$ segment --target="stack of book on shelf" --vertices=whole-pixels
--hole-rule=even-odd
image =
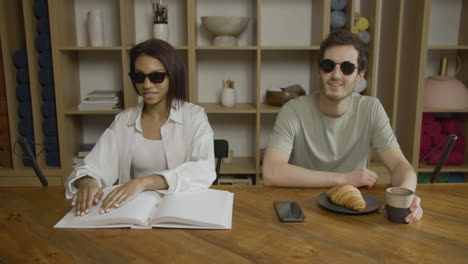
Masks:
[[[90,144],[82,144],[80,147],[80,149],[77,156],[73,158],[73,167],[75,168],[84,165],[84,159],[91,151],[95,145],[96,144],[92,143]]]
[[[117,109],[122,107],[121,91],[112,91],[96,90],[87,94],[86,98],[82,100],[78,107],[80,111],[93,110],[110,110]]]

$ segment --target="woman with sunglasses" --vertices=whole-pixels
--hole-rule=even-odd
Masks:
[[[178,59],[176,50],[169,44],[161,40],[150,39],[133,47],[130,52],[130,71],[129,76],[137,93],[142,96],[143,101],[136,106],[128,109],[116,116],[114,121],[100,138],[93,149],[84,160],[85,165],[77,168],[70,174],[65,183],[67,198],[72,198],[71,203],[76,207],[77,215],[84,215],[88,213],[91,206],[98,204],[103,194],[103,187],[112,185],[117,181],[122,185],[112,191],[102,202],[100,212],[105,213],[124,204],[133,199],[145,190],[165,190],[170,193],[208,188],[216,177],[214,162],[213,132],[208,122],[204,109],[185,101],[186,86],[184,65]]]
[[[266,150],[263,165],[264,185],[291,187],[330,187],[347,184],[357,187],[371,187],[377,182],[378,174],[366,168],[370,147],[375,151],[391,173],[392,186],[400,186],[415,191],[416,187],[416,175],[412,167],[402,153],[382,104],[374,97],[364,96],[353,92],[356,83],[364,77],[368,62],[367,46],[356,35],[345,30],[333,31],[321,44],[318,59],[320,83],[320,90],[290,101],[283,106],[278,116]],[[416,195],[410,213],[406,218],[406,222],[414,222],[422,217],[423,212],[420,206],[420,198]]]

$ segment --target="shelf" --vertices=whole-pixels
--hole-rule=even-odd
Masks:
[[[67,35],[56,36],[64,39],[68,37],[67,41],[71,41],[77,46],[88,46],[89,40],[87,27],[88,15],[89,11],[98,9],[102,11],[101,22],[102,20],[103,41],[106,45],[115,46],[121,44],[121,37],[123,32],[120,14],[122,10],[119,9],[125,9],[125,6],[120,7],[120,2],[112,0],[88,1],[63,1],[66,3],[59,3],[59,1],[49,1],[49,9],[57,9],[56,11],[62,13],[59,15],[64,16],[58,21],[51,18],[51,28],[53,23],[58,24],[58,27],[63,27],[62,30],[66,32]],[[67,24],[72,27],[67,27],[66,22],[70,22],[73,24]],[[68,38],[72,36],[74,37],[72,39]]]
[[[265,104],[260,104],[259,111],[261,113],[279,113],[282,107],[280,106],[272,106]]]
[[[0,167],[0,177],[29,177],[31,176],[36,177],[36,174],[32,167],[24,167],[12,169],[13,168],[8,168]],[[49,179],[49,177],[63,177],[63,175],[69,173],[69,171],[64,171],[63,169],[54,167],[40,167],[43,172],[46,178]],[[39,180],[37,179],[38,183],[40,184]]]
[[[58,50],[63,51],[113,51],[120,50],[123,48],[120,46],[105,46],[101,47],[83,46],[64,46],[59,48],[58,49]]]
[[[255,165],[255,158],[253,157],[233,157],[232,159],[232,163],[230,164],[221,163],[220,174],[255,174],[257,173]]]
[[[457,166],[443,166],[441,170],[441,172],[468,172],[468,164],[466,161],[465,164]],[[433,172],[436,166],[423,164],[420,163],[419,167],[417,171],[420,172]]]
[[[196,49],[199,50],[258,50],[256,49],[265,50],[317,50],[317,52],[320,48],[320,46],[315,45],[313,46],[260,46],[262,47],[254,46],[197,46]]]
[[[257,48],[257,46],[197,46],[196,49],[199,50],[256,50]]]
[[[68,109],[64,111],[64,114],[67,115],[114,115],[119,113],[123,111],[123,110],[121,107],[120,109],[110,110],[94,110],[86,111],[74,110]]]
[[[468,50],[468,45],[430,45],[429,47],[428,45],[428,50]]]
[[[189,48],[189,47],[184,45],[182,46],[175,46],[173,47],[177,50],[188,50]],[[123,48],[128,51],[132,49],[135,45],[128,45]]]
[[[317,46],[320,42],[326,26],[327,21],[325,12],[328,1],[311,1],[307,0],[293,1],[290,4],[289,1],[266,0],[260,2],[260,7],[258,36],[261,44],[268,46],[292,46],[296,45],[305,46],[312,44]]]
[[[246,28],[241,33],[236,36],[237,44],[240,46],[255,46],[257,39],[256,35],[258,26],[257,27],[259,2],[250,0],[224,1],[202,0],[198,0],[193,2],[193,7],[194,7],[191,25],[195,31],[193,42],[196,46],[207,46],[212,44],[213,36],[203,25],[201,19],[204,16],[222,15],[239,16],[244,16],[249,18]]]
[[[256,113],[256,109],[254,104],[252,103],[238,103],[233,107],[225,107],[218,103],[199,103],[200,106],[204,107],[205,111],[208,113],[215,114],[219,113],[221,114],[232,113],[245,114],[249,114]]]
[[[285,87],[296,84],[300,86],[305,90],[309,90],[312,87],[318,87],[318,75],[314,75],[318,72],[317,66],[315,62],[319,52],[312,52],[309,50],[298,50],[264,50],[261,55],[260,74],[260,102],[265,105],[267,101],[266,99],[268,90],[280,90],[281,87]],[[279,110],[273,110],[274,108],[267,107],[267,112],[279,112]]]
[[[314,45],[312,46],[261,46],[260,49],[263,50],[317,50],[317,52],[320,48],[320,46],[318,45]]]
[[[197,77],[192,84],[194,95],[191,100],[197,103],[219,103],[223,87],[223,80],[233,80],[236,93],[237,102],[244,103],[249,102],[253,104],[256,100],[256,62],[256,58],[257,52],[253,50],[196,50],[196,64],[193,70]],[[240,112],[250,113],[244,109]],[[229,113],[232,111],[220,111],[224,113]],[[252,109],[251,113],[256,112]]]
[[[423,112],[428,113],[468,113],[468,108],[466,109],[441,109],[429,108],[425,108],[424,107]]]

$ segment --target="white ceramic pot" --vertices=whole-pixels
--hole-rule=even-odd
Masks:
[[[98,9],[94,9],[96,10],[92,10],[87,13],[87,26],[88,34],[89,46],[104,46],[104,33],[103,18],[103,14],[102,10]]]
[[[169,33],[168,24],[166,23],[155,23],[157,24],[153,24],[153,36],[154,38],[163,40],[167,42],[169,41]]]
[[[225,107],[233,107],[236,103],[236,94],[234,88],[223,88],[223,90],[221,96],[221,104]]]

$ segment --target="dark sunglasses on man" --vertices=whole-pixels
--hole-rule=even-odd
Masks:
[[[332,72],[335,68],[336,64],[340,65],[340,69],[342,73],[346,75],[350,75],[354,72],[357,67],[353,63],[349,61],[345,61],[341,63],[337,63],[330,59],[322,59],[319,65],[322,70],[327,73],[328,73]]]
[[[144,83],[144,82],[147,76],[151,82],[154,83],[162,83],[164,80],[166,75],[168,75],[167,72],[152,72],[148,74],[145,74],[141,72],[130,72],[129,75],[131,79],[134,83]]]

